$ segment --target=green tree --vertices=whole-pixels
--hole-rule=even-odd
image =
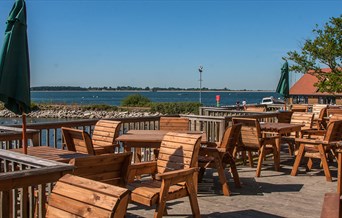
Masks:
[[[283,58],[294,62],[290,67],[290,71],[301,73],[308,73],[317,77],[319,81],[315,85],[319,90],[321,92],[327,92],[331,93],[338,92],[342,92],[342,70],[341,66],[342,56],[342,14],[340,17],[334,18],[330,18],[328,23],[327,21],[321,30],[317,24],[313,32],[316,38],[305,40],[301,48],[301,51],[291,51],[287,53],[288,57]],[[323,72],[322,69],[327,67],[331,69],[330,73]]]

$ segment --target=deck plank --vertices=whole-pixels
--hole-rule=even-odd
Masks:
[[[199,184],[198,200],[202,217],[273,217],[309,217],[311,218],[320,217],[325,193],[337,191],[337,163],[333,163],[330,168],[333,178],[333,182],[326,182],[323,169],[319,169],[319,162],[315,163],[312,172],[305,172],[305,165],[301,165],[298,175],[294,177],[290,175],[294,158],[289,156],[285,145],[284,149],[281,153],[281,168],[280,172],[273,171],[273,160],[268,157],[263,168],[261,177],[255,178],[255,172],[256,168],[249,168],[249,166],[238,166],[238,170],[240,178],[242,184],[242,188],[235,188],[233,178],[227,174],[232,195],[228,197],[223,195],[221,191],[217,173],[210,169],[204,176],[202,183]],[[188,217],[192,214],[187,197],[173,201],[167,204],[169,216]],[[127,211],[127,217],[152,217],[155,209],[133,204],[130,204]]]

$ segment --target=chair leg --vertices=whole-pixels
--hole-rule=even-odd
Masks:
[[[254,168],[253,156],[251,151],[248,151],[248,157],[249,163],[251,168]]]
[[[313,163],[312,158],[308,158],[307,166],[306,169],[307,167],[306,171],[310,171],[312,169]]]
[[[193,216],[197,218],[200,218],[200,212],[197,198],[197,194],[195,186],[195,182],[193,180],[193,176],[191,175],[186,177],[186,185],[188,193],[190,204]]]
[[[265,150],[266,152],[265,147],[266,146],[262,146],[260,150],[260,154],[259,155],[257,168],[256,173],[256,177],[260,177],[262,164],[263,162],[263,160],[265,156]]]
[[[276,145],[273,145],[273,151],[274,161],[275,171],[279,171],[280,169],[280,161],[279,163],[280,159],[279,157],[280,153],[279,155]]]
[[[159,197],[159,201],[157,205],[156,206],[155,212],[154,214],[154,218],[161,218],[163,215],[166,209],[166,203],[167,197],[171,182],[170,180],[163,180],[162,182],[160,195]]]
[[[200,167],[199,173],[198,176],[198,182],[202,182],[203,177],[206,169],[205,167]]]
[[[236,161],[232,158],[234,157],[229,157],[229,161],[232,175],[234,180],[235,186],[235,187],[240,188],[241,188],[241,184],[240,181],[239,176],[235,162]]]
[[[326,152],[325,152],[323,144],[319,144],[318,147],[318,148],[320,155],[323,166],[324,172],[326,177],[326,181],[327,181],[331,182],[332,180],[332,179],[329,168],[327,161],[326,154]]]
[[[300,144],[299,147],[296,159],[295,160],[291,173],[292,176],[296,176],[297,174],[298,169],[303,156],[304,156],[305,150],[305,146],[304,144]]]
[[[289,142],[287,142],[288,146],[289,154],[291,156],[293,156],[294,152],[294,144],[293,144]]]
[[[212,154],[214,158],[215,164],[216,169],[218,173],[220,183],[221,183],[223,193],[225,196],[229,196],[230,194],[229,186],[226,179],[224,171],[224,168],[222,164],[222,160],[219,155],[219,154],[215,152],[216,153]]]

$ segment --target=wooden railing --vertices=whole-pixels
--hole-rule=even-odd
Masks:
[[[251,117],[258,118],[259,121],[266,122],[276,122],[277,118],[278,112],[259,112],[237,111],[222,111],[221,116],[185,115],[180,115],[180,116],[189,118],[190,122],[190,130],[201,131],[205,131],[209,141],[218,141],[222,138],[225,128],[230,125],[232,118],[236,116],[243,117]],[[27,124],[27,127],[32,134],[32,138],[34,138],[34,145],[36,146],[45,145],[57,148],[62,148],[63,141],[62,143],[61,126],[83,129],[91,134],[98,119],[91,119],[87,120],[67,121],[60,122],[38,123]],[[115,118],[115,120],[120,120],[122,123],[120,131],[120,135],[132,129],[150,130],[159,129],[159,121],[160,117],[154,116],[152,117],[126,118]],[[0,143],[6,143],[7,137],[0,131]],[[19,142],[21,138],[21,134],[16,134],[11,136],[12,138],[16,138]],[[8,149],[12,147],[6,146],[2,148]],[[20,125],[15,125],[14,127],[20,128]]]
[[[88,119],[86,120],[77,120],[69,121],[55,122],[35,123],[27,124],[27,128],[31,131],[37,131],[34,133],[38,135],[35,136],[35,146],[46,145],[51,147],[60,148],[62,147],[62,142],[61,127],[72,127],[80,129],[83,129],[88,132],[92,133],[94,126],[99,119]],[[158,129],[159,127],[159,117],[155,116],[153,117],[131,118],[117,118],[114,120],[119,120],[122,122],[121,129],[121,134],[131,129],[145,129],[143,130]],[[0,141],[6,141],[6,139],[0,131]],[[18,141],[21,139],[21,134],[16,135]],[[20,128],[20,125],[12,125],[12,127]]]
[[[40,159],[22,154],[4,150],[0,150],[0,161],[1,165],[0,178],[0,217],[39,217],[44,217],[45,209],[47,184],[55,182],[66,173],[71,171],[74,167],[71,165]]]
[[[10,127],[4,126],[0,126],[0,149],[5,149],[18,148],[22,146],[22,139],[21,141],[22,135],[22,128]],[[26,132],[27,137],[29,140],[29,145],[33,145],[38,144],[39,136],[39,132],[35,130],[28,129]]]

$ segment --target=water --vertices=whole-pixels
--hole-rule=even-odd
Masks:
[[[73,92],[47,92],[35,91],[31,93],[31,101],[37,103],[49,103],[72,104],[104,104],[116,106],[120,105],[122,100],[126,97],[133,94],[138,93],[147,97],[153,102],[199,102],[199,92],[126,92],[104,91],[90,92],[86,91],[80,92],[77,91]],[[216,106],[216,95],[220,95],[220,106],[231,105],[235,105],[236,102],[246,100],[248,104],[255,104],[260,103],[263,97],[272,96],[279,98],[279,94],[272,92],[202,92],[201,96],[202,104],[205,106]]]

